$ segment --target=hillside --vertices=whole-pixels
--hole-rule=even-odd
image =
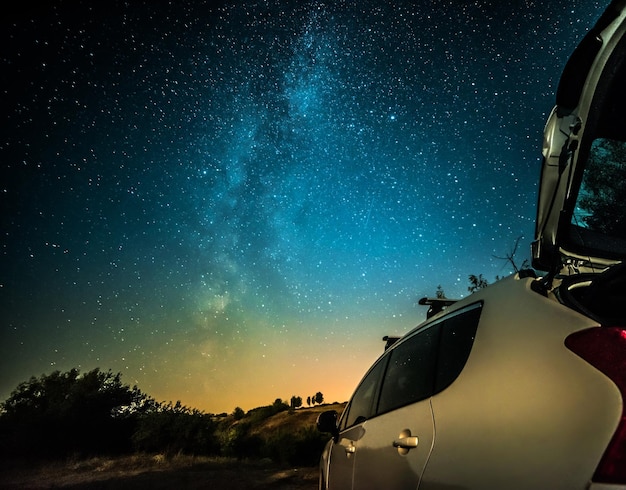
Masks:
[[[332,410],[336,410],[340,415],[345,407],[345,403],[338,403],[334,404],[328,404],[320,405],[308,408],[301,408],[294,411],[285,411],[278,413],[255,424],[250,427],[250,434],[259,435],[263,437],[276,432],[296,432],[303,429],[314,428],[317,418],[321,412]]]
[[[286,467],[316,466],[323,449],[330,436],[317,431],[315,425],[316,419],[321,412],[332,409],[343,411],[343,404],[321,405],[293,410],[279,399],[274,404],[254,409],[243,415],[235,416],[234,414],[219,421],[216,433],[222,455],[239,459],[269,460]]]

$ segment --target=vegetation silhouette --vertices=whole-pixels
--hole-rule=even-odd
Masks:
[[[581,221],[590,229],[619,238],[626,238],[626,143],[603,138],[599,138],[594,142],[585,174],[580,198],[578,205],[583,210]]]
[[[295,395],[291,397],[290,405],[291,409],[295,409],[301,407],[302,405],[302,398],[299,396],[295,396]]]
[[[9,397],[0,407],[0,444],[2,455],[17,456],[63,456],[76,453],[123,453],[132,450],[131,437],[140,415],[156,404],[136,387],[132,388],[121,383],[121,375],[95,369],[82,375],[77,368],[64,373],[57,371],[19,384]]]
[[[204,456],[223,456],[241,459],[267,458],[284,465],[315,466],[328,437],[316,431],[310,414],[305,425],[291,424],[290,428],[259,429],[271,418],[282,414],[295,420],[301,413],[297,408],[302,405],[302,397],[292,396],[290,405],[278,398],[270,405],[255,408],[245,413],[239,406],[230,414],[209,414],[183,406],[180,402],[159,403],[138,389],[121,383],[121,374],[97,369],[81,374],[77,368],[65,373],[58,371],[22,382],[0,406],[0,458],[59,459],[70,457],[116,456],[134,453],[185,454]],[[314,396],[316,403],[322,403],[323,395],[319,392]]]

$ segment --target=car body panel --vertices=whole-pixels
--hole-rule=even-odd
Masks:
[[[364,436],[360,442],[356,456],[353,489],[361,489],[399,490],[417,488],[430,454],[434,440],[434,429],[432,413],[429,398],[422,401],[373,418],[363,424]],[[393,446],[394,441],[410,436],[417,437],[417,447],[406,450],[406,454],[399,448]],[[379,471],[382,466],[385,471]]]
[[[438,345],[434,331],[426,328],[415,330],[385,352],[366,374],[361,381],[338,423],[339,431],[334,441],[329,442],[322,459],[322,488],[337,489],[353,488],[391,490],[417,487],[432,449],[434,434],[432,411],[429,401],[430,395],[423,396],[421,401],[390,410],[386,413],[376,414],[383,384],[383,378],[392,371],[391,364],[398,368],[406,370],[412,363],[395,365],[392,361],[394,353],[400,352],[405,348],[415,355],[414,362],[427,364],[433,368]],[[397,378],[391,377],[392,389],[412,387],[411,383],[399,383],[395,388]],[[434,370],[419,374],[417,378],[434,380]],[[432,389],[432,383],[426,382],[421,388],[428,390]],[[414,448],[406,444],[405,438],[416,443]],[[383,473],[379,470],[381,462],[386,469]],[[421,343],[426,338],[430,339],[429,343]],[[390,473],[394,478],[387,478]],[[399,356],[400,362],[405,358]],[[410,369],[409,373],[416,372]]]
[[[617,426],[622,410],[622,400],[618,389],[608,378],[566,348],[562,340],[572,332],[595,326],[593,321],[529,289],[532,279],[518,280],[511,277],[473,295],[472,300],[484,295],[485,304],[473,348],[465,368],[455,383],[432,398],[437,439],[419,489],[461,488],[476,489],[527,488],[566,489],[585,488]]]
[[[591,328],[602,328],[593,320],[561,304],[552,293],[546,297],[534,291],[531,286],[536,279],[515,276],[504,279],[456,303],[415,328],[384,353],[365,378],[405,341],[479,303],[483,305],[474,341],[467,361],[458,377],[442,391],[428,398],[374,417],[341,432],[336,443],[331,442],[322,459],[322,482],[328,482],[328,488],[381,489],[407,488],[425,490],[460,489],[587,489],[600,460],[619,423],[623,407],[620,391],[610,379],[567,348],[563,342],[570,334]],[[407,428],[420,442],[404,456],[392,444]],[[613,490],[626,488],[613,485]]]
[[[335,490],[352,488],[352,481],[354,470],[354,464],[356,456],[356,450],[359,445],[359,441],[364,433],[364,429],[361,424],[350,428],[340,433],[336,442],[331,441],[328,450],[328,457],[330,464],[327,475],[326,480],[329,489]]]

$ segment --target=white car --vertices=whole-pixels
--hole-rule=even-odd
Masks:
[[[626,205],[626,1],[614,1],[577,48],[565,68],[556,95],[556,105],[546,125],[535,241],[532,248],[534,268],[546,273],[539,277],[531,270],[513,275],[452,304],[431,304],[431,317],[400,339],[388,339],[387,348],[363,378],[340,418],[334,410],[319,415],[318,429],[333,434],[320,460],[320,489],[405,489],[436,490],[471,489],[559,489],[626,490]]]

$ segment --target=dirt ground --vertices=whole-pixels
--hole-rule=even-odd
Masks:
[[[224,459],[183,457],[175,456],[170,458],[160,455],[149,456],[145,455],[125,458],[97,458],[59,463],[43,463],[36,465],[15,462],[3,463],[0,473],[0,489],[13,490],[69,489],[76,490],[90,489],[115,490],[145,489],[150,490],[181,489],[242,490],[246,489],[299,490],[317,490],[318,468],[280,468],[269,462],[244,462]]]

